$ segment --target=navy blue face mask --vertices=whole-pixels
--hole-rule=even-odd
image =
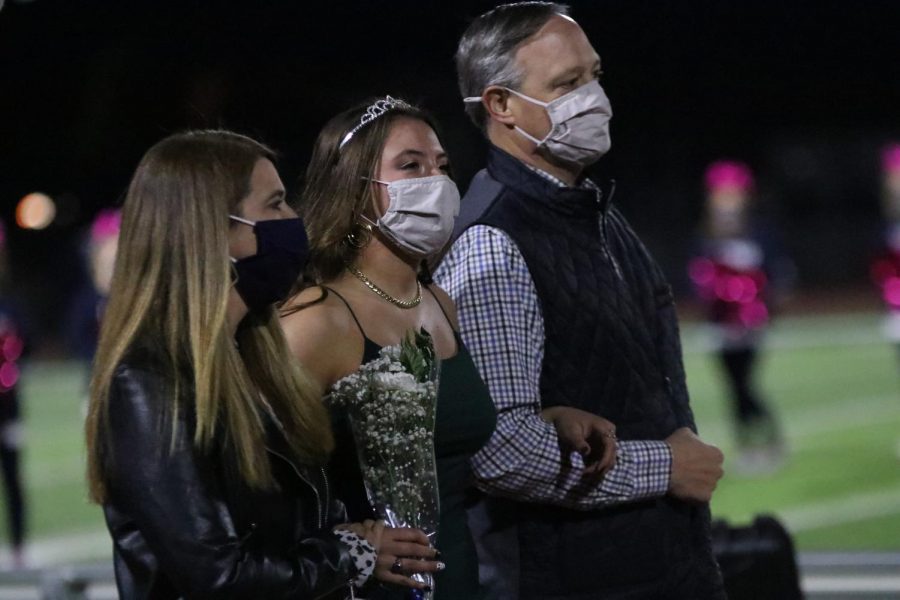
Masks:
[[[308,240],[301,218],[293,218],[252,221],[230,215],[230,219],[253,227],[257,242],[257,254],[239,259],[232,259],[237,276],[234,286],[250,311],[259,312],[276,303],[285,299],[305,266],[309,255]]]

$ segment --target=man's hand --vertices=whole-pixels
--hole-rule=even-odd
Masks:
[[[616,445],[615,426],[608,420],[588,412],[575,408],[559,406],[542,410],[541,417],[555,426],[561,445],[577,452],[582,455],[585,467],[583,473],[591,475],[603,475],[615,466],[616,456]]]
[[[717,447],[706,444],[687,427],[677,430],[665,440],[670,446],[672,451],[672,469],[669,492],[678,498],[702,502],[709,502],[718,481],[723,475],[722,467],[724,456]]]

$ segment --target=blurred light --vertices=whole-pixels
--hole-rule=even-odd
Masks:
[[[51,198],[45,194],[38,192],[34,192],[27,195],[20,200],[16,210],[16,221],[20,228],[27,229],[38,230],[43,229],[50,225],[54,220],[56,213],[56,208],[55,204]]]
[[[689,267],[689,274],[693,282],[699,286],[705,286],[710,284],[713,280],[715,276],[715,266],[711,260],[704,258],[698,258],[691,261]]]
[[[885,282],[883,290],[884,300],[891,306],[896,307],[900,307],[900,278],[896,277],[890,277]]]
[[[739,302],[744,294],[744,279],[740,276],[725,276],[716,281],[716,294],[719,299],[728,302]]]
[[[23,343],[22,339],[14,335],[9,335],[3,340],[2,347],[0,347],[0,353],[2,353],[2,357],[7,361],[15,361],[21,356],[23,348]]]
[[[754,301],[741,306],[739,312],[739,317],[744,326],[750,328],[755,328],[764,325],[768,319],[769,315],[768,311],[764,303],[760,301]]]
[[[879,285],[883,285],[888,279],[897,275],[897,271],[894,262],[887,258],[876,260],[872,265],[871,270],[871,278]]]
[[[10,362],[4,362],[0,368],[0,389],[12,389],[17,383],[19,376],[19,372],[15,364]]]
[[[750,276],[743,276],[742,278],[743,292],[739,300],[741,303],[747,303],[756,299],[759,291],[756,281]]]

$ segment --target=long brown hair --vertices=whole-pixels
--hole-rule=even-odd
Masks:
[[[90,494],[93,501],[105,502],[107,489],[109,392],[117,366],[135,347],[148,348],[160,359],[172,384],[171,398],[163,399],[171,415],[188,408],[196,415],[193,443],[201,452],[232,450],[241,477],[252,487],[268,488],[274,485],[265,447],[265,428],[259,410],[261,396],[266,399],[281,423],[299,461],[322,463],[333,445],[328,417],[320,401],[320,391],[290,355],[274,310],[246,315],[238,329],[236,346],[228,331],[226,312],[231,283],[228,244],[229,218],[249,192],[251,174],[259,159],[274,159],[272,151],[250,138],[227,131],[196,131],[170,136],[152,147],[141,160],[131,181],[124,205],[118,253],[91,381],[91,400],[86,426]],[[178,419],[171,419],[173,441]]]
[[[428,123],[440,140],[440,132],[434,118],[423,109],[410,105],[396,106],[383,115],[359,129],[351,139],[340,149],[339,144],[349,130],[358,124],[368,108],[377,98],[340,113],[327,122],[316,140],[311,159],[304,176],[303,189],[298,209],[304,220],[309,238],[311,252],[304,281],[298,288],[335,279],[355,259],[361,248],[348,241],[348,236],[364,238],[366,233],[359,224],[361,214],[374,221],[375,196],[368,179],[376,177],[383,149],[394,121],[400,117],[411,117]]]

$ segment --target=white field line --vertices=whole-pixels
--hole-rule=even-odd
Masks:
[[[869,570],[879,570],[885,573],[895,573],[900,574],[900,551],[843,551],[829,550],[827,551],[801,551],[798,555],[798,563],[801,571],[808,573],[825,572],[829,569],[856,569],[856,571]]]
[[[900,415],[900,404],[894,395],[849,399],[839,403],[832,402],[826,407],[786,415],[786,432],[790,447],[805,447],[804,438],[814,438],[810,446],[822,441],[822,434],[857,426],[875,424]],[[900,513],[900,488],[804,505],[780,511],[779,515],[791,531],[798,532]],[[28,544],[27,555],[32,566],[50,566],[78,560],[105,559],[111,557],[111,541],[106,530],[44,538]],[[782,335],[781,347],[799,347],[817,345],[852,345],[883,342],[881,338],[871,333],[850,335],[845,331],[840,335],[823,331],[815,335],[799,335],[793,339]],[[63,476],[57,469],[55,473],[33,473],[30,478],[32,486],[41,487],[65,479],[81,478],[81,473],[76,474],[71,470]],[[728,421],[718,419],[701,423],[706,432],[721,432],[719,436],[724,440],[730,433]],[[832,578],[824,583],[814,585],[842,585],[843,578]],[[8,561],[8,552],[0,549],[0,564]]]
[[[848,576],[802,576],[801,581],[801,586],[805,593],[828,594],[875,593],[900,592],[900,576],[869,576],[860,577]]]
[[[900,514],[900,487],[890,489],[858,494],[780,510],[777,514],[789,530],[795,533],[875,518]]]
[[[778,515],[789,530],[795,533],[896,514],[900,514],[900,487],[882,491],[853,495],[837,499],[797,506],[779,511]],[[111,555],[112,542],[106,530],[96,530],[87,532],[44,538],[29,543],[27,550],[28,563],[35,567],[58,565],[73,561],[108,559]],[[5,550],[0,553],[0,563],[8,562],[8,554]]]
[[[780,415],[790,448],[801,448],[827,441],[830,445],[834,440],[805,440],[811,437],[818,438],[824,434],[838,432],[845,429],[881,423],[894,418],[900,419],[900,400],[894,395],[882,395],[857,398],[847,398],[837,401],[831,400],[826,404],[807,406],[803,410],[786,412]],[[42,468],[35,464],[30,465],[26,475],[30,489],[39,489],[82,480],[84,475],[83,457],[78,457],[66,465],[56,463],[49,467]],[[711,443],[727,447],[731,444],[731,421],[721,418],[703,420],[699,423],[703,437]]]
[[[800,532],[900,513],[900,487],[891,489],[856,495],[820,502],[797,506],[779,511],[778,515],[791,532]],[[27,553],[30,564],[37,567],[55,565],[75,560],[81,561],[111,557],[111,540],[107,531],[97,530],[40,539],[29,543]],[[9,558],[5,550],[0,553],[0,562],[4,562]]]
[[[769,349],[783,349],[790,350],[816,348],[880,345],[889,345],[889,341],[878,331],[831,331],[795,332],[773,332],[763,340],[762,347]],[[683,341],[685,354],[705,354],[717,350],[712,337],[700,332],[693,332],[682,337]]]
[[[75,561],[111,560],[112,552],[112,540],[106,529],[96,530],[37,539],[26,544],[26,560],[30,567],[39,567],[54,566],[71,563]],[[0,553],[0,564],[8,564],[10,559],[8,550],[4,548]]]
[[[895,394],[856,398],[847,398],[837,402],[831,401],[826,405],[807,407],[800,411],[792,411],[779,414],[789,449],[813,447],[822,443],[834,444],[834,440],[824,438],[823,434],[838,432],[851,428],[878,424],[895,419],[900,420],[900,399]],[[732,425],[730,420],[718,418],[701,420],[699,424],[702,437],[717,445],[728,447],[732,444]]]
[[[839,318],[809,318],[807,319],[794,319],[776,322],[766,334],[762,345],[767,348],[790,349],[890,344],[881,330],[881,321],[877,319],[843,321]],[[685,323],[682,328],[682,340],[686,354],[708,353],[716,349],[712,342],[715,338],[709,326],[702,323]]]
[[[838,443],[830,434],[853,428],[879,424],[892,421],[900,421],[900,402],[895,395],[848,399],[840,403],[833,403],[819,409],[805,410],[796,415],[790,414],[784,421],[788,450],[809,449],[825,444],[832,445]],[[900,514],[900,487],[858,494],[787,508],[776,512],[791,532],[800,532],[875,518]],[[703,429],[712,443],[720,442],[727,449],[730,444],[730,427],[726,421],[704,422]]]
[[[880,423],[892,417],[900,418],[900,399],[894,394],[857,398],[847,398],[839,402],[828,403],[820,409],[804,410],[796,416],[790,413],[783,417],[787,440],[802,438],[859,426],[868,425],[876,422]]]

